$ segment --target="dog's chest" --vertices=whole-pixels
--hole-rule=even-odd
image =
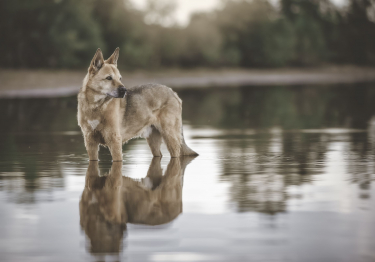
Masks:
[[[85,120],[85,126],[86,134],[90,134],[90,138],[91,137],[95,140],[104,145],[106,144],[105,141],[103,134],[103,126],[101,121],[99,120],[101,119],[89,119]]]
[[[102,121],[102,118],[99,112],[92,110],[82,110],[79,115],[79,121],[82,128],[83,126],[86,131],[94,131],[99,129],[101,125]]]
[[[91,129],[92,131],[96,130],[96,129],[100,123],[101,122],[97,119],[93,119],[91,120],[87,120],[88,126],[92,128]]]

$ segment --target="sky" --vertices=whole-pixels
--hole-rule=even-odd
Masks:
[[[188,24],[189,20],[191,14],[195,12],[200,12],[209,11],[218,7],[221,1],[222,0],[163,0],[166,1],[171,1],[175,2],[177,6],[173,18],[179,25],[184,26]],[[148,0],[131,0],[136,8],[140,9],[144,9]],[[331,0],[334,4],[339,5],[344,5],[347,0]],[[279,0],[270,0],[273,2],[277,2]]]

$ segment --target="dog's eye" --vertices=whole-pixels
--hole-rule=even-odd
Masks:
[[[112,80],[112,78],[113,77],[109,76],[105,78],[108,80]]]

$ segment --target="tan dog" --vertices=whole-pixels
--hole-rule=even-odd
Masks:
[[[97,50],[92,60],[78,97],[78,123],[83,133],[85,144],[90,160],[94,161],[98,160],[98,152],[100,144],[109,148],[113,161],[122,161],[122,145],[134,137],[145,137],[154,156],[161,156],[160,146],[163,139],[172,157],[177,157],[183,155],[197,155],[197,153],[190,149],[186,144],[183,137],[181,111],[182,113],[182,102],[176,93],[166,86],[157,84],[149,84],[127,88],[122,84],[120,72],[117,68],[117,62],[119,55],[119,48],[104,62],[101,50]]]

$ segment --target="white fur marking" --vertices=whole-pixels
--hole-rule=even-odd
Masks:
[[[94,194],[93,193],[90,201],[89,199],[89,205],[93,204],[98,202],[98,201]]]
[[[149,177],[145,177],[147,178],[142,179],[142,186],[147,189],[152,189],[153,185],[152,181]]]
[[[140,135],[144,138],[148,138],[151,134],[152,132],[152,128],[153,127],[150,126],[146,127],[144,130],[143,128],[142,135]]]
[[[98,125],[100,122],[99,120],[88,120],[89,125],[91,126],[94,131],[95,129]]]

